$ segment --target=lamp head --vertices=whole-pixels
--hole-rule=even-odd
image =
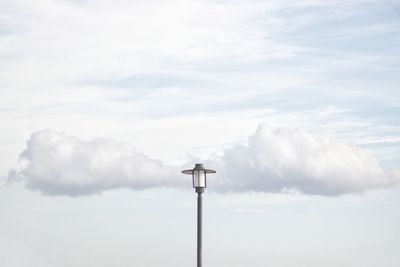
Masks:
[[[197,163],[193,169],[189,170],[183,170],[182,172],[183,174],[192,175],[193,185],[193,186],[196,190],[196,192],[201,193],[203,192],[207,185],[206,181],[206,177],[208,173],[216,173],[216,171],[207,169],[204,168],[203,164]]]

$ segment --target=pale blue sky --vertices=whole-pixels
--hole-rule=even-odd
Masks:
[[[8,267],[42,266],[119,266],[152,267],[169,265],[193,266],[195,257],[195,196],[190,181],[180,175],[180,170],[200,160],[218,171],[211,177],[205,198],[205,266],[265,266],[328,267],[332,266],[393,267],[400,265],[399,197],[400,163],[400,72],[400,2],[353,0],[346,1],[295,0],[273,1],[65,1],[4,1],[0,3],[0,178],[0,265]],[[138,165],[144,168],[132,173]]]

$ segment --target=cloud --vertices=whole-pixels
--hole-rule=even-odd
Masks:
[[[259,126],[255,134],[249,137],[247,145],[239,145],[225,150],[223,154],[206,160],[206,165],[216,169],[217,173],[210,182],[218,192],[240,192],[247,191],[270,192],[301,192],[305,194],[328,195],[339,195],[392,186],[398,181],[398,170],[390,174],[385,173],[374,156],[359,147],[339,143],[325,137],[315,136],[303,130],[288,128],[274,128],[264,124]],[[98,139],[88,142],[81,141],[64,133],[48,130],[33,132],[25,150],[21,153],[18,166],[10,172],[9,179],[14,181],[23,180],[28,188],[39,190],[45,194],[73,196],[91,194],[114,188],[129,188],[135,190],[158,187],[190,187],[190,182],[179,172],[184,166],[169,166],[156,159],[152,159],[137,151],[131,144],[105,139]]]
[[[309,133],[299,129],[281,128],[273,128],[265,124],[259,126],[255,134],[248,139],[248,146],[238,146],[226,151],[222,159],[226,170],[226,176],[231,185],[230,189],[242,191],[247,190],[270,192],[279,192],[287,190],[296,190],[308,194],[331,195],[360,192],[370,189],[386,187],[395,184],[395,179],[385,173],[374,156],[359,147],[339,143],[325,137],[314,136]]]
[[[392,179],[396,181],[400,182],[400,167],[398,167],[396,168],[389,173],[391,174],[389,174]]]
[[[10,172],[10,179],[15,180],[24,180],[28,188],[39,190],[46,194],[59,195],[81,195],[97,193],[107,189],[120,188],[143,189],[158,186],[179,186],[180,182],[178,172],[156,160],[145,156],[129,144],[106,139],[98,139],[88,142],[81,141],[74,137],[66,134],[50,130],[33,132],[27,143],[27,147],[20,156],[20,161],[18,167]]]

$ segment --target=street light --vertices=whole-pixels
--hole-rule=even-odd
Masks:
[[[202,194],[207,185],[206,181],[206,177],[208,173],[217,173],[213,170],[205,169],[202,164],[195,164],[195,168],[188,170],[183,170],[182,172],[183,174],[192,175],[193,185],[197,194],[198,194],[197,201],[197,267],[202,267]]]

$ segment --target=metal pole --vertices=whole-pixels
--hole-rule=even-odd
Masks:
[[[197,203],[197,267],[202,267],[202,192],[198,192]]]

